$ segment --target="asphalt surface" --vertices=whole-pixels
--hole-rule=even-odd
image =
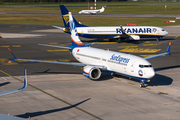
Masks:
[[[144,56],[161,53],[165,52],[170,41],[171,43],[171,55],[164,56],[149,60],[156,72],[156,75],[152,78],[150,83],[148,83],[146,88],[139,88],[139,81],[133,79],[129,80],[129,79],[121,76],[117,77],[104,76],[98,81],[93,81],[86,78],[82,75],[82,68],[77,66],[27,62],[17,61],[19,62],[8,63],[8,61],[13,59],[13,57],[6,47],[9,47],[17,58],[23,58],[45,60],[53,60],[60,61],[77,62],[75,58],[67,50],[41,46],[37,43],[41,43],[66,46],[70,45],[70,35],[63,32],[48,25],[34,25],[12,24],[0,24],[0,34],[3,36],[0,39],[0,92],[20,88],[24,84],[19,81],[23,79],[23,71],[25,66],[27,68],[28,80],[28,88],[21,92],[0,97],[0,114],[8,114],[24,118],[32,117],[30,119],[47,120],[52,119],[57,120],[61,119],[65,120],[72,119],[82,120],[86,119],[90,120],[99,119],[111,119],[115,120],[124,119],[128,120],[137,119],[141,120],[144,119],[148,120],[157,119],[163,120],[166,119],[179,119],[180,101],[180,83],[179,79],[180,75],[180,53],[179,49],[180,43],[179,32],[176,32],[177,36],[168,36],[158,42],[154,39],[145,40],[138,42],[128,43],[124,42],[122,43],[110,42],[106,40],[98,39],[92,39],[80,38],[84,43],[99,42],[91,47],[107,49],[114,51],[122,51],[139,56],[143,55]],[[164,27],[168,32],[180,30],[180,26],[171,26],[169,27]]]
[[[11,49],[17,58],[22,58],[50,60],[54,60],[67,61],[76,62],[76,60],[70,53],[70,51],[63,51],[57,50],[57,48],[46,47],[38,45],[38,43],[52,44],[57,45],[62,45],[66,46],[70,45],[70,35],[68,34],[64,34],[61,30],[54,28],[50,25],[31,25],[11,24],[0,24],[1,26],[0,31],[4,31],[0,33],[2,37],[0,40],[1,41],[0,48],[1,58],[1,69],[4,70],[9,66],[12,73],[10,74],[15,75],[20,75],[18,67],[28,67],[32,65],[37,68],[36,69],[32,68],[28,71],[29,74],[36,73],[34,74],[41,72],[40,73],[49,69],[50,69],[49,72],[68,72],[73,71],[76,73],[80,73],[83,71],[79,70],[75,70],[69,69],[73,66],[68,66],[64,67],[63,65],[49,64],[29,63],[25,62],[15,63],[12,65],[8,65],[6,62],[13,59],[13,57],[6,47],[8,47]],[[147,49],[161,49],[158,53],[165,52],[168,44],[167,40],[171,38],[174,42],[174,36],[166,37],[160,41],[151,40],[145,41],[144,40],[138,43],[125,43],[119,44],[115,43],[111,43],[110,44],[108,40],[96,39],[91,39],[81,38],[82,41],[86,44],[93,42],[101,42],[92,47],[96,47],[104,49],[109,49],[114,51],[118,51],[125,48],[122,47],[125,46],[134,46],[140,48]],[[161,58],[157,58],[149,61],[152,62],[156,61],[157,62],[151,64],[156,68],[166,65],[166,61],[159,60],[157,59],[163,59]],[[131,54],[140,55],[146,55],[146,53],[140,52],[141,53],[133,53]],[[173,61],[170,65],[176,65]],[[157,64],[158,60],[161,64]],[[174,27],[172,27],[172,30],[174,30]],[[161,44],[160,48],[158,44]],[[172,49],[177,49],[173,47],[172,47]],[[151,52],[147,54],[152,54]],[[166,58],[169,59],[169,57]],[[155,54],[157,53],[152,53]]]
[[[113,17],[150,17],[165,18],[179,18],[180,16],[180,15],[171,15],[157,14],[98,14],[94,16],[98,16]],[[42,13],[28,12],[0,12],[0,14],[19,14],[34,15],[61,15],[61,13]],[[89,15],[83,14],[73,13],[73,16],[91,16]]]

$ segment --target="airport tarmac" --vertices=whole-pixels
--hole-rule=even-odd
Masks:
[[[144,57],[145,56],[152,55],[165,52],[170,41],[171,43],[171,55],[164,56],[149,60],[155,69],[156,75],[152,78],[150,83],[148,83],[146,88],[139,88],[139,81],[133,79],[129,79],[121,76],[116,77],[104,76],[99,81],[92,81],[82,75],[82,67],[65,65],[38,63],[26,62],[18,61],[20,62],[7,63],[8,61],[13,59],[13,57],[6,47],[9,47],[18,58],[24,58],[44,60],[66,61],[73,62],[77,62],[75,58],[66,50],[36,45],[39,43],[43,43],[57,45],[62,45],[66,46],[70,45],[70,35],[63,32],[48,25],[35,25],[13,24],[0,24],[0,34],[3,36],[0,39],[0,92],[16,89],[22,87],[23,83],[22,83],[24,71],[23,72],[25,66],[27,68],[28,80],[28,86],[24,91],[0,97],[0,113],[25,118],[30,118],[33,120],[60,120],[58,119],[67,120],[71,119],[76,120],[94,120],[99,119],[110,120],[108,119],[117,120],[132,120],[136,119],[143,120],[178,120],[180,116],[180,53],[179,47],[180,33],[175,31],[180,31],[180,27],[176,26],[162,27],[169,32],[176,32],[176,36],[172,35],[172,34],[159,41],[154,40],[142,41],[134,43],[122,43],[110,42],[106,40],[87,39],[81,38],[84,43],[89,43],[97,41],[100,43],[91,46],[94,47],[116,51],[124,52]]]
[[[150,17],[163,18],[175,18],[175,19],[180,17],[180,15],[170,14],[172,15],[160,14],[98,14],[94,16],[107,17],[148,17],[152,18]],[[16,14],[20,15],[18,14],[33,15],[61,15],[61,13],[43,13],[27,12],[0,12],[0,14]],[[73,16],[89,16],[91,15],[83,14],[73,13]]]

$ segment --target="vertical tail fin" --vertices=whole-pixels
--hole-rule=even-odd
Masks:
[[[81,46],[84,47],[85,47],[84,42],[83,44],[79,38],[77,31],[76,26],[74,22],[74,20],[71,12],[69,12],[69,21],[71,34],[71,38],[72,46],[77,47]]]
[[[60,7],[62,18],[64,23],[64,27],[67,28],[69,28],[70,27],[69,22],[69,12],[67,8],[63,5],[60,5]],[[88,27],[85,25],[79,24],[73,16],[73,18],[74,22],[77,28],[78,27]]]
[[[102,9],[101,7],[100,12],[104,12],[106,6],[102,6]]]

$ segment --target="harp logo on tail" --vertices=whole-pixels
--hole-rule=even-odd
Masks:
[[[67,15],[62,15],[63,18],[66,24],[70,23],[69,22],[69,14],[65,14]]]

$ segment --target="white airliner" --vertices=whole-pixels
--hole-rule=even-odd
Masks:
[[[18,92],[23,90],[27,87],[27,83],[26,72],[26,67],[24,70],[24,86],[21,88],[15,90],[3,92],[0,93],[0,97],[1,96],[13,93]]]
[[[81,14],[93,14],[91,15],[104,12],[105,8],[105,6],[102,6],[102,8],[97,10],[82,10],[78,13]]]
[[[85,76],[91,79],[96,80],[100,78],[101,76],[102,71],[106,71],[111,73],[112,74],[118,74],[133,78],[135,78],[139,79],[141,83],[140,86],[143,87],[145,86],[144,82],[146,82],[155,75],[155,72],[152,66],[147,60],[150,59],[164,55],[169,54],[170,54],[170,42],[167,51],[164,53],[153,56],[143,58],[133,55],[117,52],[106,50],[91,47],[87,47],[93,44],[90,44],[86,45],[80,41],[75,24],[73,18],[71,12],[69,12],[69,18],[71,34],[71,43],[73,44],[68,47],[51,45],[43,44],[38,44],[40,45],[54,47],[61,48],[65,48],[71,50],[72,54],[80,63],[60,62],[49,61],[41,60],[24,59],[20,59],[15,57],[15,55],[11,52],[15,58],[11,61],[20,60],[49,63],[62,64],[84,66],[83,71],[84,76]]]
[[[163,28],[151,26],[102,26],[104,27],[96,26],[90,27],[79,23],[73,18],[75,23],[78,35],[82,37],[89,38],[100,38],[112,40],[118,40],[116,41],[125,40],[139,40],[142,38],[155,38],[159,40],[160,39],[169,34],[168,33],[168,32],[163,29]],[[64,27],[52,26],[62,30],[65,31],[63,32],[70,33],[70,29],[68,12],[69,12],[65,6],[64,5],[60,5],[60,11],[61,9],[62,18],[64,23]]]

